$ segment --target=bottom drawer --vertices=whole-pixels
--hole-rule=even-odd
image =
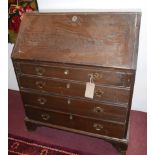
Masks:
[[[120,124],[109,122],[98,120],[82,117],[70,114],[54,112],[52,111],[48,111],[37,109],[32,108],[30,107],[26,107],[25,111],[28,118],[34,120],[46,123],[48,123],[56,125],[74,129],[88,132],[98,134],[114,137],[119,138],[123,138],[124,134],[124,125],[122,124]]]

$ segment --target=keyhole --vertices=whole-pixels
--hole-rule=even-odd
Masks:
[[[78,16],[73,16],[72,18],[72,22],[76,22],[78,18],[76,17]]]

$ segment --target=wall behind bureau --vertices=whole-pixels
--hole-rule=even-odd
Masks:
[[[146,65],[146,17],[146,13],[145,4],[143,3],[139,3],[139,2],[135,0],[125,1],[117,0],[117,4],[115,0],[110,0],[106,1],[102,0],[74,0],[46,0],[38,0],[38,6],[40,11],[42,12],[46,12],[59,11],[57,12],[64,11],[92,11],[89,9],[96,9],[93,11],[110,10],[114,9],[117,10],[124,9],[121,11],[128,9],[130,12],[131,8],[134,11],[133,9],[141,9],[142,13],[141,26],[140,32],[139,47],[139,51],[137,67],[137,71],[135,85],[132,103],[132,109],[135,110],[147,112],[147,103],[146,84],[147,86],[146,77],[147,72]],[[14,45],[12,44],[8,44],[8,52],[9,52],[8,56],[9,70],[9,74],[8,83],[9,89],[18,90],[19,90],[14,71],[10,57],[12,50],[12,49]]]

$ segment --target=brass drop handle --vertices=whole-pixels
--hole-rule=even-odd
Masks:
[[[95,130],[99,131],[103,129],[103,125],[96,123],[94,123],[93,128],[94,126]]]
[[[71,104],[71,100],[69,98],[67,101],[67,104]]]
[[[41,97],[37,99],[38,103],[42,105],[44,105],[47,101],[45,98]]]
[[[102,97],[104,93],[104,91],[100,89],[99,89],[95,92],[95,96],[100,97]]]
[[[71,88],[70,87],[70,83],[67,83],[66,86],[67,89]]]
[[[96,73],[92,73],[88,74],[88,76],[93,78],[93,80],[98,80],[102,79],[102,75],[103,77],[102,73],[94,72]]]
[[[66,69],[64,72],[65,75],[68,75],[69,74],[69,70]]]
[[[45,71],[45,69],[41,67],[36,67],[35,70],[38,76],[39,75],[43,75]]]
[[[45,82],[43,81],[36,81],[35,84],[38,88],[42,89],[45,85]]]
[[[49,120],[50,119],[50,115],[48,114],[41,114],[42,119],[45,120]]]
[[[102,113],[103,111],[104,110],[100,107],[95,107],[94,110],[94,112],[98,113]]]

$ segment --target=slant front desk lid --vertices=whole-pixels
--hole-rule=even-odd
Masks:
[[[104,12],[88,13],[84,12],[76,13],[69,13],[29,13],[25,15],[22,21],[19,34],[12,55],[13,59],[40,61],[56,62],[77,64],[92,65],[107,67],[112,67],[130,69],[136,69],[136,63],[138,47],[138,38],[139,34],[140,18],[141,14],[138,12]]]

